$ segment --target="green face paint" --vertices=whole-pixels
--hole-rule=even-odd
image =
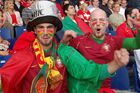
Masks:
[[[134,16],[130,17],[133,19],[136,17]]]

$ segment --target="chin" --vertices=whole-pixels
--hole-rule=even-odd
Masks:
[[[94,36],[99,39],[103,37],[103,35],[99,34],[101,35],[98,34]]]

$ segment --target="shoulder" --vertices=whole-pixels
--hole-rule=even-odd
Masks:
[[[74,41],[81,42],[82,42],[89,38],[90,37],[90,33],[86,33],[88,34],[81,35],[75,38]]]
[[[13,51],[13,55],[12,53],[11,58],[22,60],[26,60],[25,59],[27,60],[33,58],[35,54],[34,55],[34,51],[32,47],[30,45],[30,47],[22,49],[17,51]]]

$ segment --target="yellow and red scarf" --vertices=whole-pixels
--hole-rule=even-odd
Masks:
[[[35,41],[33,43],[33,47],[35,52],[36,58],[40,68],[41,68],[40,72],[38,74],[34,79],[32,82],[32,85],[30,93],[47,93],[47,89],[49,84],[50,89],[55,89],[57,86],[59,82],[60,81],[64,78],[62,76],[55,65],[55,60],[53,56],[45,57],[44,52],[45,51],[41,48],[40,44],[39,44],[37,39],[35,39]]]

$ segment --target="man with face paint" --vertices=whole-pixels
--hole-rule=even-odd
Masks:
[[[62,28],[62,23],[58,17],[56,7],[55,9],[55,4],[49,1],[36,1],[30,6],[32,18],[28,23],[27,26],[27,31],[29,32],[25,32],[24,35],[18,38],[20,39],[23,37],[25,42],[19,41],[22,42],[18,44],[19,39],[16,43],[16,47],[26,46],[25,45],[28,47],[21,48],[18,50],[14,50],[14,52],[11,56],[11,57],[8,61],[4,66],[3,68],[0,68],[0,72],[2,83],[2,89],[4,93],[67,93],[67,82],[66,69],[64,66],[57,53],[58,44],[54,36],[56,32]]]
[[[114,51],[117,50],[122,49],[120,48],[125,48],[129,50],[132,49],[140,48],[140,41],[139,43],[140,37],[140,31],[138,31],[138,33],[135,38],[126,38],[118,37],[114,36],[114,37],[109,35],[106,33],[106,29],[108,25],[107,17],[105,12],[104,11],[100,9],[97,9],[91,13],[91,19],[89,24],[92,29],[93,32],[85,35],[80,36],[71,40],[70,39],[69,45],[73,47],[81,53],[87,60],[91,60],[94,61],[99,64],[107,64],[113,59]],[[76,81],[76,80],[76,79],[71,77],[70,79],[69,77],[69,86],[71,87],[70,90],[73,91],[77,88],[77,89],[79,88],[77,86],[82,87],[81,89],[80,87],[79,89],[82,91],[82,89],[84,87],[81,86],[85,86],[85,91],[88,91],[86,86],[89,85],[87,82],[79,83],[75,84],[76,82],[73,83],[72,81]],[[99,93],[105,92],[106,93],[114,93],[110,88],[110,82],[111,78],[107,79],[102,83],[102,87],[101,90],[99,90]],[[67,43],[68,40],[65,38],[62,39]],[[90,86],[88,86],[88,88],[93,87],[92,85]],[[81,82],[79,81],[77,81],[77,82]],[[98,91],[98,88],[96,88],[97,89]],[[91,92],[86,92],[89,93]],[[107,92],[106,90],[107,88]],[[96,74],[96,71],[95,72]]]
[[[63,56],[61,56],[61,59],[65,61],[68,64],[64,66],[57,53],[58,45],[56,41],[54,36],[56,32],[62,28],[62,23],[58,18],[56,12],[55,4],[51,2],[47,1],[37,1],[31,5],[31,8],[32,12],[35,16],[33,17],[31,21],[28,22],[27,27],[28,32],[23,33],[23,34],[18,40],[15,45],[19,44],[20,49],[12,54],[12,56],[4,66],[3,68],[0,68],[0,72],[2,83],[2,89],[4,93],[58,93],[65,93],[72,92],[67,90],[67,75],[65,66],[66,66],[70,73],[77,79],[81,77],[86,78],[88,78],[87,82],[93,82],[95,86],[98,86],[98,82],[99,82],[110,76],[119,68],[127,64],[129,56],[127,51],[123,49],[114,53],[114,59],[108,64],[103,65],[99,65],[94,62],[88,61],[82,56],[73,48],[69,46],[65,46],[63,41],[61,41],[62,43],[59,47],[58,53]],[[70,35],[75,36],[73,31],[65,31],[68,33],[64,33],[68,36]],[[36,13],[41,9],[48,11],[37,15],[33,13]],[[24,38],[24,42],[20,41],[18,41],[22,39],[20,38]],[[77,93],[81,93],[83,92],[77,91],[75,92]],[[98,73],[94,73],[95,70]],[[92,91],[90,92],[94,93],[96,92]],[[75,64],[75,66],[71,65]],[[72,68],[71,70],[68,68]],[[96,89],[92,88],[96,91]],[[17,43],[20,42],[22,43]]]

